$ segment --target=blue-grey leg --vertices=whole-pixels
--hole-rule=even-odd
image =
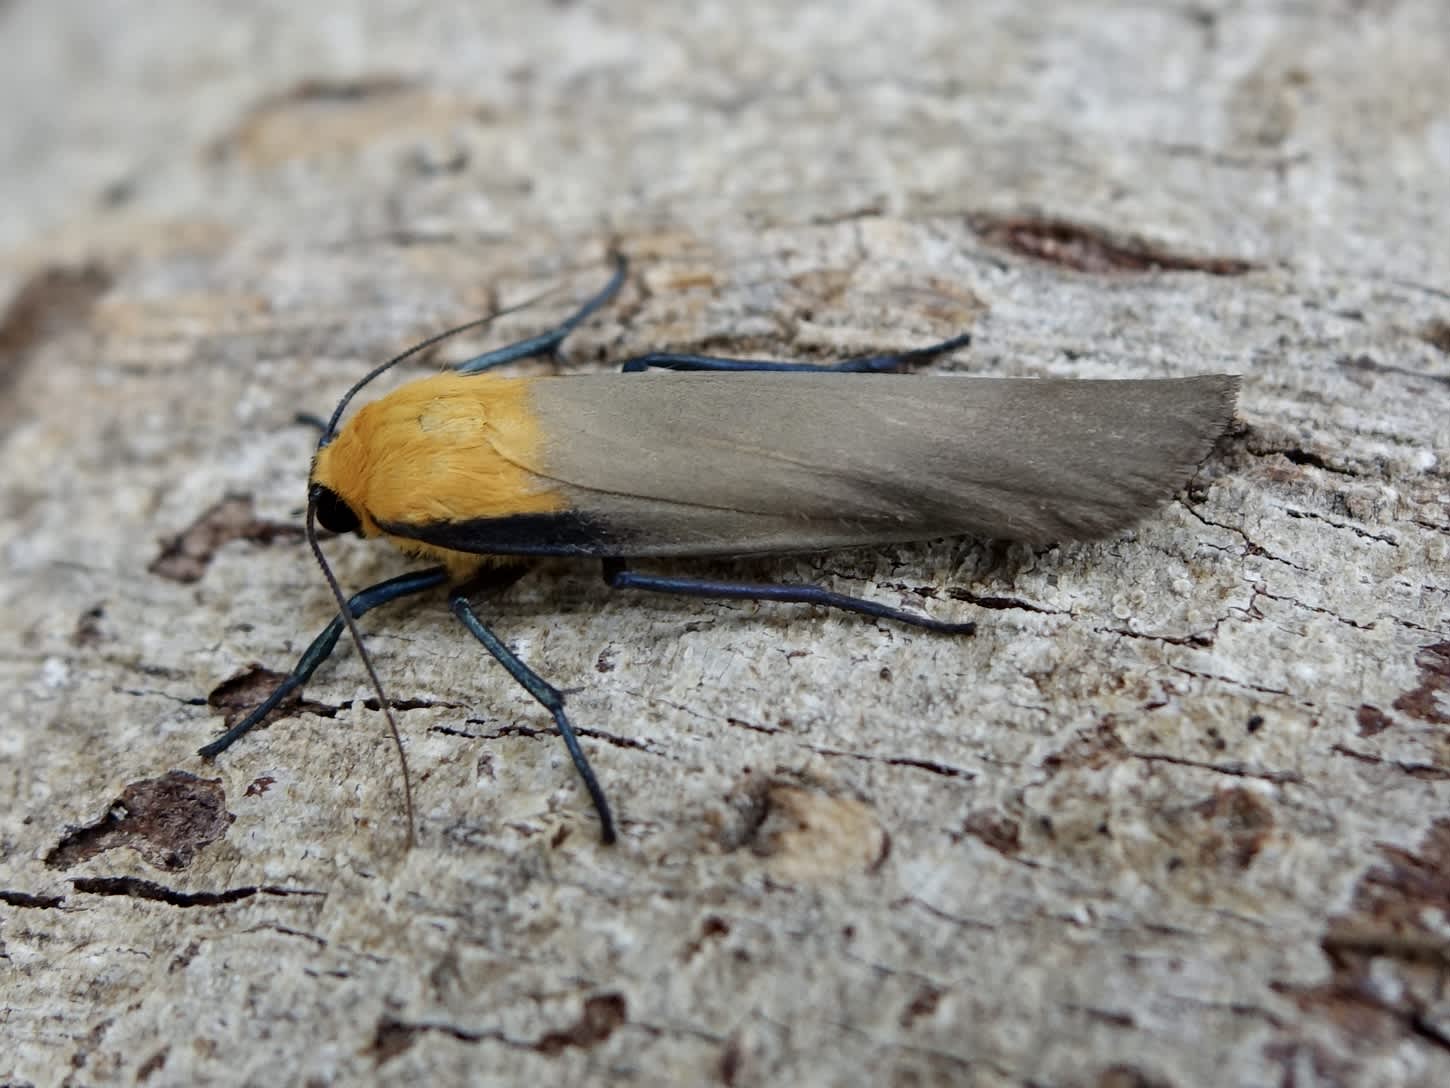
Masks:
[[[290,694],[305,683],[334,650],[344,626],[342,616],[338,615],[317,635],[289,674],[267,699],[247,716],[216,739],[199,749],[199,754],[208,759],[214,758],[257,725]],[[435,567],[393,578],[362,590],[349,599],[348,608],[355,619],[379,606],[407,596],[418,594],[446,583],[448,574],[442,567]]]
[[[474,613],[467,599],[465,588],[458,588],[450,596],[450,607],[461,622],[524,690],[551,714],[573,762],[590,796],[601,823],[601,839],[607,845],[616,841],[615,826],[608,802],[565,712],[563,695],[520,660]]]
[[[899,352],[857,357],[829,364],[812,364],[746,359],[732,359],[701,355],[667,352],[653,352],[631,358],[621,363],[621,373],[635,373],[650,369],[686,371],[739,372],[746,371],[883,373],[901,371],[910,366],[968,345],[972,339],[969,332],[926,347]]]
[[[699,598],[738,599],[819,605],[901,623],[938,633],[968,635],[975,633],[975,623],[971,621],[955,623],[938,620],[874,602],[837,593],[814,585],[798,583],[743,583],[651,575],[626,569],[620,560],[604,560],[603,573],[606,583],[616,589],[633,589]]]
[[[328,422],[316,414],[304,411],[296,413],[293,418],[295,423],[313,428],[324,434],[327,432]]]
[[[555,354],[563,340],[580,324],[612,299],[622,285],[627,273],[627,262],[622,254],[614,253],[615,270],[605,287],[587,301],[566,320],[553,328],[537,335],[487,352],[458,364],[454,368],[458,373],[472,374],[524,359]]]

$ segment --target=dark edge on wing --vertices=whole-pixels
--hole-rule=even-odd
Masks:
[[[520,514],[499,517],[419,523],[377,522],[378,529],[387,534],[465,553],[535,556],[581,556],[604,557],[625,555],[626,542],[596,519],[576,511],[564,511],[557,513]]]

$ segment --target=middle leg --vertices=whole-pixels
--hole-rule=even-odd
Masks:
[[[573,762],[585,785],[601,822],[601,839],[607,845],[616,841],[614,821],[605,795],[579,742],[578,737],[565,712],[563,694],[538,675],[509,649],[475,614],[466,596],[466,587],[459,587],[450,594],[450,607],[460,621],[528,694],[551,714]]]

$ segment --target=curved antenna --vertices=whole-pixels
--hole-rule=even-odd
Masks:
[[[626,259],[617,252],[612,254],[615,264],[615,272],[604,288],[584,304],[572,317],[551,331],[465,362],[459,368],[462,373],[474,373],[489,367],[554,350],[566,335],[612,297],[623,281],[627,267]],[[394,366],[441,341],[464,332],[484,326],[503,316],[528,308],[557,291],[557,286],[539,293],[517,304],[443,331],[427,338],[372,369],[343,395],[318,441],[318,449],[328,444],[335,435],[342,416],[353,397],[375,379]]]
[[[347,600],[321,549],[316,529],[316,503],[314,490],[310,489],[306,511],[305,530],[308,543],[338,604],[340,614],[359,653],[388,724],[401,764],[407,831],[406,845],[410,850],[415,844],[415,816],[409,767],[400,732],[392,708],[370,656],[367,651]]]
[[[461,374],[474,374],[519,360],[547,355],[556,355],[563,340],[577,327],[611,299],[624,281],[628,267],[626,258],[620,252],[612,252],[615,269],[609,281],[598,292],[583,303],[571,316],[549,330],[509,345],[489,351],[455,365],[454,370]]]
[[[443,331],[425,339],[385,362],[376,366],[357,382],[344,394],[330,418],[319,442],[319,448],[327,444],[335,434],[342,415],[353,397],[375,379],[394,366],[443,340],[466,331],[486,325],[501,317],[531,306],[556,291],[556,286],[512,306],[501,309],[485,316]]]

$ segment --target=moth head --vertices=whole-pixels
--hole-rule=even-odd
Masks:
[[[315,513],[317,523],[324,529],[337,534],[353,533],[362,536],[370,535],[371,521],[366,514],[366,463],[350,422],[342,431],[320,446],[314,458],[309,478],[308,501]]]
[[[309,501],[315,508],[317,521],[323,528],[336,534],[361,533],[361,520],[355,510],[333,489],[322,484],[314,482],[309,489]]]

